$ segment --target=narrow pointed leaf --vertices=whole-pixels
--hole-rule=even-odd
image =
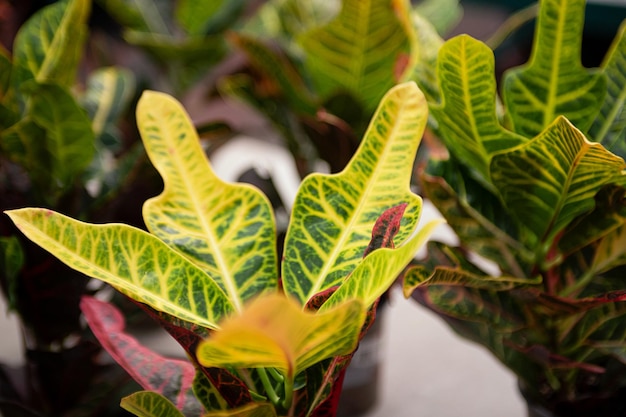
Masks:
[[[339,14],[328,24],[305,33],[298,40],[307,55],[305,64],[311,75],[316,89],[322,97],[327,97],[338,91],[346,90],[362,100],[362,104],[370,111],[374,110],[386,91],[398,82],[403,80],[404,75],[410,68],[402,68],[398,77],[397,64],[407,58],[413,64],[412,49],[412,32],[407,17],[409,16],[408,1],[402,0],[344,0]]]
[[[20,209],[6,212],[15,224],[27,237],[71,267],[89,276],[107,282],[121,292],[140,302],[147,304],[156,309],[208,328],[218,328],[217,322],[233,311],[232,305],[220,288],[210,277],[188,260],[148,233],[126,225],[95,225],[78,221],[46,209]]]
[[[304,311],[292,300],[280,294],[271,294],[254,299],[240,315],[232,316],[221,323],[222,328],[199,346],[197,353],[199,362],[204,366],[247,368],[275,368],[292,380],[297,374],[318,362],[331,357],[349,354],[356,348],[361,327],[365,317],[365,311],[361,303],[357,301],[347,302],[322,314]]]
[[[526,144],[510,151],[496,155],[493,159],[491,167],[493,182],[499,190],[506,205],[540,240],[549,241],[577,216],[593,209],[595,203],[594,198],[602,186],[623,180],[623,171],[626,167],[624,160],[608,152],[602,145],[589,142],[582,133],[564,118],[560,117],[541,134]]]
[[[359,148],[350,163],[341,173],[333,175],[314,174],[304,180],[296,198],[286,239],[282,278],[285,291],[296,298],[304,305],[310,297],[342,282],[361,260],[365,249],[369,243],[372,229],[376,221],[384,211],[400,202],[408,203],[403,223],[397,238],[399,242],[405,240],[416,224],[421,207],[421,198],[410,192],[409,185],[414,156],[426,123],[427,111],[424,97],[414,83],[407,83],[393,88],[381,103]]]
[[[54,82],[67,87],[74,85],[77,68],[88,32],[87,21],[90,11],[90,0],[68,0],[58,2],[41,10],[30,19],[20,29],[16,37],[14,45],[14,66],[28,69],[28,78],[33,78],[40,82]]]
[[[175,405],[162,395],[151,391],[139,391],[122,399],[121,404],[120,402],[121,407],[139,417],[186,417],[182,412],[177,409]]]
[[[624,130],[626,126],[626,32],[626,22],[621,27],[602,67],[603,72],[607,78],[607,95],[603,101],[602,106],[589,131],[591,139],[601,143],[610,151],[626,159],[626,140],[624,140]]]
[[[431,221],[401,246],[397,248],[381,248],[368,255],[341,286],[334,293],[319,310],[324,311],[347,300],[358,299],[367,307],[371,306],[383,293],[389,289],[398,276],[414,257],[417,251],[426,241],[435,227],[441,224],[441,221]]]
[[[133,337],[125,332],[125,321],[120,311],[110,304],[91,297],[83,297],[80,306],[89,326],[100,343],[115,360],[119,364],[146,390],[156,391],[171,401],[187,416],[200,416],[202,412],[202,407],[196,398],[192,389],[195,372],[194,366],[189,362],[176,359],[170,359],[162,356],[142,345]]]
[[[580,61],[585,0],[542,0],[531,58],[527,65],[512,70],[506,74],[503,81],[504,100],[515,131],[527,137],[533,137],[541,132],[560,115],[567,117],[573,124],[583,131],[588,129],[602,106],[607,89],[605,76],[598,71],[585,69]]]
[[[169,245],[185,255],[206,272],[220,285],[236,309],[240,309],[245,301],[267,290],[276,290],[278,279],[275,229],[271,207],[267,199],[259,190],[244,184],[228,184],[219,179],[212,170],[199,142],[197,134],[183,107],[171,97],[161,93],[145,92],[137,106],[137,120],[144,144],[150,158],[163,177],[165,185],[163,193],[144,204],[144,219],[151,232]]]
[[[496,82],[494,70],[494,54],[486,45],[466,35],[461,35],[448,41],[441,47],[437,61],[437,75],[443,100],[440,106],[431,107],[431,111],[437,120],[442,139],[449,150],[477,174],[482,183],[489,184],[489,163],[493,154],[525,142],[525,138],[505,129],[500,125],[496,111]]]

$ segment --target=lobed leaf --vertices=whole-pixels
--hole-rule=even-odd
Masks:
[[[441,48],[437,60],[437,76],[439,81],[442,103],[438,106],[431,106],[431,111],[437,120],[442,140],[450,151],[476,174],[478,179],[485,185],[489,184],[489,164],[492,156],[496,153],[524,143],[526,138],[505,129],[500,125],[496,111],[496,84],[493,52],[485,45],[467,35],[461,35],[447,41]]]
[[[368,111],[373,111],[385,93],[408,73],[414,63],[412,27],[408,21],[409,11],[408,0],[343,0],[340,13],[326,25],[312,29],[300,36],[298,40],[306,54],[305,64],[310,73],[315,89],[323,99],[339,91],[346,90],[360,99]],[[410,64],[402,65],[408,59]]]
[[[139,417],[186,417],[183,413],[177,409],[177,407],[165,397],[158,393],[150,391],[139,391],[128,396],[122,399],[120,403],[121,407]]]
[[[295,301],[280,294],[269,294],[251,301],[240,315],[232,316],[220,323],[222,328],[200,344],[197,353],[199,362],[204,366],[244,368],[275,368],[291,381],[298,374],[316,363],[331,357],[349,354],[356,349],[361,328],[365,318],[365,311],[360,301],[350,301],[324,313],[314,313],[302,310]]]
[[[424,97],[413,82],[392,88],[381,103],[360,146],[350,163],[342,172],[332,175],[314,174],[306,178],[301,185],[294,206],[285,244],[282,279],[286,293],[296,298],[303,306],[314,295],[339,284],[350,274],[361,260],[375,222],[385,210],[401,202],[408,203],[403,225],[398,234],[398,241],[404,241],[417,223],[421,207],[421,198],[410,192],[409,185],[414,156],[426,123],[427,111]]]
[[[606,56],[605,61],[602,65],[602,70],[607,79],[607,94],[603,101],[600,111],[589,129],[589,134],[592,140],[602,143],[608,150],[626,159],[626,140],[624,140],[624,130],[626,126],[626,114],[625,110],[626,94],[626,23],[623,23],[618,33]]]
[[[240,310],[245,301],[261,293],[276,289],[278,280],[276,246],[276,235],[270,203],[264,195],[257,189],[245,184],[228,184],[219,179],[210,167],[192,123],[181,105],[168,95],[154,92],[145,92],[137,105],[137,122],[147,152],[154,166],[158,169],[165,183],[164,191],[144,204],[143,213],[148,229],[171,247],[190,259],[218,283],[236,310]]]
[[[218,321],[233,312],[233,306],[221,289],[207,274],[152,235],[130,226],[118,224],[98,225],[80,222],[46,209],[28,208],[6,212],[16,225],[27,237],[71,267],[87,275],[109,283],[119,291],[132,298],[156,309],[204,327],[216,329]]]
[[[30,79],[35,79],[39,82],[53,82],[68,87],[72,86],[75,82],[77,67],[83,52],[82,50],[88,34],[87,22],[90,12],[90,0],[64,0],[51,5],[39,11],[22,26],[16,36],[13,48],[14,67],[26,69],[28,75],[22,72],[21,76]],[[24,79],[14,81],[14,86],[18,87]]]
[[[603,104],[607,90],[606,77],[600,72],[583,68],[580,59],[584,17],[585,0],[542,0],[537,23],[532,55],[528,64],[511,70],[505,74],[503,81],[503,92],[505,104],[513,125],[514,131],[527,137],[533,137],[541,132],[559,116],[565,116],[582,131],[588,130]]]
[[[540,240],[548,242],[577,216],[593,209],[595,204],[594,197],[603,186],[623,180],[623,171],[626,167],[624,160],[608,152],[602,145],[589,142],[582,133],[563,117],[559,118],[537,137],[525,144],[509,151],[494,156],[490,169],[493,182],[499,191],[506,206]]]
[[[172,402],[188,417],[202,415],[202,407],[194,395],[192,387],[195,373],[194,366],[189,362],[181,360],[166,358],[141,345],[135,338],[125,332],[125,321],[123,315],[112,305],[94,298],[85,296],[81,300],[80,306],[87,322],[99,342],[114,359],[120,365],[146,390],[156,391]]]

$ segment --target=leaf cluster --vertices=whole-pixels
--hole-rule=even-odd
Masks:
[[[532,54],[528,63],[505,72],[498,97],[492,50],[466,34],[449,40],[440,49],[436,64],[440,99],[429,102],[437,134],[449,152],[449,159],[431,161],[421,175],[424,194],[434,202],[461,240],[461,249],[435,243],[431,244],[427,261],[408,272],[405,278],[406,295],[419,288],[414,296],[449,319],[452,326],[465,336],[484,345],[517,374],[530,393],[548,403],[579,398],[592,391],[614,396],[626,383],[624,316],[624,282],[626,211],[624,196],[626,183],[624,116],[626,43],[622,27],[600,68],[584,69],[580,60],[585,1],[544,0],[540,4]],[[468,250],[489,261],[473,263],[468,260]]]

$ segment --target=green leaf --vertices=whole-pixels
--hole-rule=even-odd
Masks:
[[[6,293],[9,310],[17,310],[17,303],[19,295],[17,292],[17,285],[18,275],[24,263],[24,254],[19,241],[14,235],[7,237],[0,237],[0,276],[3,282],[7,284]]]
[[[243,10],[246,3],[244,0],[213,0],[209,2],[201,2],[194,0],[179,0],[175,12],[176,19],[180,26],[190,35],[205,35],[218,33],[224,31],[234,23]]]
[[[443,36],[444,35],[459,22],[463,15],[463,9],[460,4],[459,0],[423,0],[414,6],[413,10],[424,18],[434,26],[439,34]]]
[[[544,0],[541,4],[531,59],[527,65],[516,68],[506,73],[503,82],[504,100],[515,131],[527,137],[533,137],[543,131],[558,116],[563,115],[582,131],[587,131],[603,104],[607,89],[605,76],[598,71],[585,69],[580,62],[585,0]]]
[[[0,45],[0,103],[2,103],[9,87],[12,69],[12,64],[10,56],[8,52],[4,47]]]
[[[43,190],[49,191],[54,188],[53,180],[50,174],[52,161],[46,147],[46,131],[35,123],[30,116],[26,116],[1,133],[1,139],[0,144],[4,155],[12,161],[22,165],[28,172],[33,185]]]
[[[600,274],[618,266],[626,264],[626,220],[624,220],[623,224],[602,239],[596,249],[590,269],[596,273],[594,274]]]
[[[278,282],[275,227],[270,203],[260,191],[246,184],[228,184],[219,179],[212,170],[205,155],[191,121],[180,103],[164,93],[145,92],[137,105],[137,122],[147,152],[152,162],[163,178],[165,185],[163,193],[145,202],[143,211],[146,224],[153,234],[190,259],[213,278],[227,295],[235,309],[240,310],[246,300],[268,290],[276,290]]]
[[[436,103],[441,101],[441,99],[437,77],[437,60],[440,49],[444,43],[444,41],[433,26],[431,22],[416,13],[412,13],[411,18],[419,47],[415,49],[416,59],[416,63],[411,76],[411,80],[415,81],[424,93],[429,102]]]
[[[313,295],[339,284],[348,276],[361,261],[365,249],[369,243],[372,229],[377,219],[385,210],[402,202],[408,203],[403,226],[398,235],[398,241],[405,240],[417,223],[421,207],[421,198],[411,193],[409,186],[414,156],[426,123],[427,113],[424,96],[414,83],[407,83],[393,88],[382,101],[359,148],[350,163],[341,173],[332,175],[314,174],[304,179],[296,198],[286,239],[282,278],[285,291],[296,298],[304,305]]]
[[[139,417],[184,417],[184,415],[178,410],[174,404],[160,394],[155,392],[147,391],[139,391],[122,399],[120,403],[121,407]]]
[[[412,27],[408,19],[409,13],[408,0],[344,0],[339,14],[328,24],[305,33],[298,40],[306,54],[305,64],[310,73],[317,92],[323,98],[331,96],[335,93],[346,90],[361,100],[368,111],[373,111],[388,89],[404,78],[414,64]]]
[[[157,34],[170,34],[166,16],[171,15],[170,2],[163,0],[98,0],[99,4],[117,21],[128,29]]]
[[[468,167],[476,173],[478,178],[485,185],[489,185],[489,164],[492,156],[496,153],[524,143],[525,138],[506,130],[500,125],[496,111],[496,81],[494,71],[494,53],[485,45],[467,35],[461,35],[448,41],[441,47],[437,62],[442,104],[438,106],[431,106],[431,110],[439,125],[442,140],[450,151]]]
[[[360,302],[355,300],[343,303],[323,313],[317,313],[302,310],[294,300],[281,294],[270,294],[258,298],[249,303],[240,315],[231,316],[221,323],[221,329],[200,344],[197,353],[199,363],[206,367],[239,368],[276,368],[291,382],[296,375],[315,364],[325,359],[349,354],[356,349],[360,332],[365,319],[365,310]]]
[[[360,300],[364,306],[369,307],[390,288],[400,274],[413,258],[418,250],[426,241],[436,226],[440,225],[442,221],[431,221],[401,246],[397,248],[379,248],[367,256],[363,260],[346,280],[321,307],[319,311],[325,311],[329,308],[341,304],[347,300],[356,299]]]
[[[71,267],[87,275],[109,283],[119,291],[140,302],[184,320],[212,329],[218,328],[218,322],[233,311],[232,305],[219,286],[207,275],[190,261],[171,249],[157,238],[141,230],[123,224],[95,225],[78,221],[46,209],[16,209],[6,212],[16,225],[27,237]]]
[[[193,383],[193,390],[196,397],[207,411],[222,410],[227,410],[229,406],[228,402],[223,397],[219,391],[201,370],[197,370]]]
[[[78,104],[69,92],[59,85],[53,84],[29,84],[25,90],[30,97],[28,114],[35,123],[46,131],[46,140],[44,144],[38,143],[25,144],[25,147],[39,147],[43,145],[47,154],[47,160],[43,163],[49,166],[50,170],[47,174],[53,179],[54,185],[62,189],[71,185],[85,170],[92,160],[95,152],[93,131],[91,127],[91,121],[85,112]],[[44,161],[38,160],[29,163],[41,163]]]
[[[14,66],[28,69],[29,78],[33,78],[40,82],[53,82],[69,87],[74,84],[78,65],[88,33],[87,22],[90,12],[90,0],[68,0],[58,2],[47,7],[38,12],[21,27],[15,38],[14,49]]]
[[[621,26],[620,30],[606,56],[602,69],[608,81],[607,88],[607,93],[599,113],[594,120],[589,132],[592,139],[603,144],[608,150],[626,159],[626,140],[624,140],[624,130],[626,126],[626,114],[625,110],[626,94],[626,23]]]
[[[537,137],[523,145],[504,153],[494,156],[491,166],[493,183],[497,187],[506,206],[541,241],[548,242],[577,216],[593,209],[595,204],[594,197],[602,186],[623,180],[623,171],[626,167],[624,160],[608,152],[602,145],[589,142],[582,133],[563,117],[559,118]]]

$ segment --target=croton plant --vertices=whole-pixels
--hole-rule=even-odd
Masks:
[[[106,282],[141,305],[177,339],[188,353],[189,361],[165,358],[150,352],[124,331],[123,317],[111,304],[92,298],[84,298],[81,306],[95,335],[116,360],[126,368],[146,390],[123,399],[122,406],[140,416],[258,416],[322,416],[334,415],[344,370],[361,337],[374,318],[376,303],[422,245],[434,223],[415,232],[421,209],[421,198],[410,191],[410,179],[415,155],[427,118],[426,100],[414,82],[393,87],[381,102],[356,154],[346,168],[336,175],[312,174],[303,181],[295,201],[279,268],[273,213],[266,197],[250,185],[225,183],[213,173],[192,123],[179,103],[164,93],[145,92],[137,105],[138,126],[149,157],[164,179],[164,192],[146,202],[142,210],[149,233],[124,224],[88,224],[44,208],[25,208],[7,212],[22,233],[76,270]]]
[[[585,0],[542,0],[540,6],[532,54],[528,64],[505,72],[501,87],[503,103],[498,103],[493,53],[486,45],[464,34],[447,41],[439,51],[437,71],[441,101],[430,103],[438,134],[449,152],[449,158],[431,162],[421,176],[424,193],[440,210],[460,239],[460,248],[431,242],[425,265],[412,267],[405,277],[405,291],[442,315],[461,334],[485,346],[519,377],[522,389],[529,399],[561,415],[624,415],[623,395],[626,389],[626,206],[624,198],[626,190],[626,151],[624,105],[626,94],[626,38],[622,27],[600,68],[586,70],[580,62]],[[492,262],[476,262],[468,250]]]

